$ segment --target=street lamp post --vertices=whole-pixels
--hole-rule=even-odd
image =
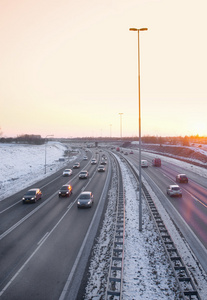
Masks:
[[[112,135],[112,124],[110,124],[110,139]]]
[[[142,204],[141,191],[142,187],[141,176],[141,110],[140,91],[140,59],[139,40],[139,32],[148,30],[148,28],[139,28],[141,29],[133,28],[128,29],[131,31],[137,31],[138,33],[138,93],[139,111],[139,231],[142,231]]]
[[[46,141],[47,137],[51,137],[55,135],[47,135],[45,138],[45,175],[46,173]]]
[[[123,113],[119,113],[120,117],[120,136],[122,139],[122,117]]]

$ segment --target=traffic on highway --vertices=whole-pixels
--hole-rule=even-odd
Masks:
[[[104,212],[107,206],[107,194],[109,189],[112,173],[112,156],[120,155],[126,159],[138,170],[139,163],[137,150],[129,150],[122,153],[107,148],[103,150],[93,149],[87,152],[81,148],[76,162],[70,162],[62,169],[31,186],[15,194],[0,202],[1,225],[0,230],[1,257],[5,258],[0,260],[0,299],[64,299],[67,295],[63,292],[67,281],[70,287],[76,269],[77,259],[83,256],[83,249],[87,248],[88,254],[85,259],[86,264]],[[196,254],[204,269],[207,270],[205,257],[207,246],[207,185],[205,179],[177,164],[169,163],[164,158],[160,159],[151,153],[142,153],[142,172],[143,180],[147,181],[173,220],[177,225]]]

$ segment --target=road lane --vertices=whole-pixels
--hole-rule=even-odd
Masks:
[[[91,175],[89,180],[81,180],[76,177],[74,184],[74,193],[68,198],[59,198],[57,193],[54,193],[46,205],[42,206],[40,210],[19,226],[1,241],[1,250],[0,257],[5,259],[0,259],[0,289],[2,293],[2,299],[26,299],[56,299],[61,292],[81,244],[84,238],[98,204],[105,180],[108,172],[102,173],[97,172],[97,165],[93,166],[89,165]],[[87,189],[93,190],[95,203],[91,209],[77,209],[75,200],[83,188],[88,184]],[[93,179],[93,170],[95,174]]]

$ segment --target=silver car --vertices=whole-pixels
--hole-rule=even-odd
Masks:
[[[68,176],[72,175],[72,170],[70,169],[65,169],[63,172],[63,176]]]
[[[88,171],[86,170],[82,170],[79,174],[79,179],[87,179],[89,175]]]
[[[77,201],[77,207],[80,208],[90,207],[91,208],[93,204],[93,195],[91,191],[84,191],[86,192],[82,192],[78,198]]]
[[[169,185],[167,188],[167,194],[172,197],[173,196],[183,197],[182,196],[182,191],[178,185]]]

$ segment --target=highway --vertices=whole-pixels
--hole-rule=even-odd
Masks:
[[[96,214],[100,213],[96,221],[96,228],[101,217],[101,212],[99,212],[99,204],[106,180],[110,174],[106,165],[106,172],[97,172],[98,163],[100,162],[102,153],[87,153],[88,161],[81,160],[84,155],[80,155],[79,160],[82,163],[80,169],[73,169],[73,174],[69,177],[62,177],[62,170],[60,171],[43,182],[38,183],[38,187],[43,191],[43,198],[34,204],[22,204],[21,198],[24,193],[24,191],[1,202],[0,212],[1,218],[0,247],[0,299],[59,299],[69,275],[72,270],[78,254],[87,235],[93,219]],[[91,209],[77,209],[76,200],[81,191],[88,190],[93,191],[94,197],[94,203]],[[60,187],[69,182],[73,187],[73,194],[67,198],[59,198],[58,193]],[[87,169],[90,175],[88,179],[79,179],[78,174],[81,169]],[[90,165],[92,155],[98,159],[97,165]],[[72,169],[72,164],[67,167]]]
[[[204,269],[207,272],[206,256],[207,244],[207,184],[206,178],[203,177],[176,164],[170,163],[166,160],[164,156],[162,158],[162,163],[161,167],[156,167],[152,166],[152,158],[157,156],[146,152],[142,152],[142,159],[146,159],[149,164],[149,168],[142,168],[142,175],[149,183],[159,199],[163,206],[168,212],[174,222],[179,228],[193,250]],[[181,188],[183,193],[182,197],[171,197],[167,195],[166,190],[167,186],[171,184],[178,184]],[[134,153],[124,157],[128,159],[132,164],[138,168],[138,151],[134,151]],[[182,173],[188,176],[189,180],[188,184],[182,183],[176,183],[176,175]]]
[[[95,236],[107,201],[102,195],[110,181],[111,175],[111,163],[109,152],[105,151],[99,151],[94,149],[87,153],[88,160],[84,161],[85,152],[81,150],[77,159],[80,163],[80,169],[73,169],[73,174],[69,177],[62,177],[63,169],[36,184],[43,192],[43,198],[36,203],[23,205],[21,199],[25,191],[34,186],[28,188],[0,202],[0,299],[12,300],[27,299],[35,300],[43,299],[47,300],[56,299],[63,300],[74,277],[80,258],[85,259],[84,264],[79,264],[79,268],[83,268],[82,273],[86,265]],[[163,157],[161,167],[153,167],[151,163],[153,154],[142,152],[142,159],[148,160],[149,168],[142,168],[142,175],[152,188],[162,204],[186,239],[203,266],[207,272],[206,260],[207,238],[207,186],[206,179],[175,164],[167,162]],[[182,198],[171,198],[166,193],[166,187],[170,184],[176,184],[175,177],[179,173],[185,173],[189,179],[189,184],[179,184],[184,192]],[[94,195],[94,203],[91,209],[78,209],[76,204],[77,196],[84,190],[91,190]],[[60,187],[69,182],[73,188],[73,194],[67,198],[59,198],[58,193]],[[97,168],[104,153],[107,157],[106,172],[97,173]],[[130,161],[132,165],[138,168],[138,151],[134,151],[134,153],[124,157]],[[83,169],[87,169],[90,175],[88,179],[79,179],[78,174]],[[98,163],[92,166],[90,162],[93,157],[97,158]],[[74,162],[66,167],[71,169]]]

